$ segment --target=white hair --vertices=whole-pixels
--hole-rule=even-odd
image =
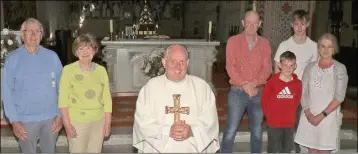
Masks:
[[[189,59],[189,52],[188,52],[186,47],[184,45],[178,44],[171,44],[173,45],[169,45],[166,49],[164,53],[164,57],[166,57],[169,53],[171,50],[170,49],[175,46],[179,46],[182,47],[186,55],[187,59]]]
[[[38,20],[34,18],[29,18],[23,22],[20,29],[20,34],[22,41],[24,37],[24,33],[25,27],[27,24],[34,23],[39,24],[41,33],[42,33],[42,36],[44,36],[44,31],[42,23]]]

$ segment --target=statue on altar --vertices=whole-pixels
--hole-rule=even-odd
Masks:
[[[107,4],[106,15],[107,17],[111,17],[111,9],[112,9],[110,5]]]
[[[120,20],[123,20],[125,18],[124,13],[124,8],[122,2],[119,7],[119,14]]]
[[[86,9],[85,7],[81,9],[85,9],[84,13],[85,17],[90,17],[91,12],[90,9]],[[86,3],[85,5],[87,5]]]
[[[340,42],[340,37],[341,29],[344,25],[345,26],[343,22],[343,3],[341,1],[335,0],[330,0],[329,11],[329,17],[331,21],[331,33],[336,36],[338,43]]]
[[[92,15],[92,17],[100,17],[100,8],[99,10],[100,6],[97,1],[95,4],[94,4],[96,9],[94,11]],[[101,3],[101,2],[100,1],[100,3]]]
[[[116,1],[113,7],[113,17],[120,17],[120,9],[117,2]]]
[[[104,2],[102,4],[102,17],[107,17],[107,4],[108,3]]]

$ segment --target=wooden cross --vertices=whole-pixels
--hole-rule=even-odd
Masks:
[[[180,122],[180,114],[185,114],[189,115],[189,107],[181,107],[180,104],[180,96],[182,95],[178,94],[173,94],[174,107],[172,107],[166,106],[165,108],[165,112],[166,114],[173,113],[174,113],[174,123],[178,122],[179,120]]]

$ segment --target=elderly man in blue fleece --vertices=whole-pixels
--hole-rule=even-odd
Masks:
[[[13,132],[19,139],[20,148],[23,153],[36,153],[38,139],[40,141],[40,150],[44,153],[54,153],[58,132],[62,127],[62,123],[59,110],[57,103],[58,91],[58,85],[62,69],[62,65],[56,53],[39,45],[43,35],[43,26],[39,21],[33,18],[28,18],[21,26],[21,37],[25,44],[9,54],[5,62],[1,88],[3,99],[5,114],[12,125]]]

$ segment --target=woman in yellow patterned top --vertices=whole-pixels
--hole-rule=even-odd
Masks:
[[[109,136],[111,127],[112,102],[109,87],[108,75],[104,67],[93,62],[92,61],[93,56],[98,52],[98,45],[95,37],[89,34],[84,34],[77,37],[73,43],[72,50],[74,55],[78,57],[79,60],[64,67],[62,73],[59,86],[59,106],[67,136],[69,143],[69,152],[74,153],[101,153],[103,142],[103,138]]]

